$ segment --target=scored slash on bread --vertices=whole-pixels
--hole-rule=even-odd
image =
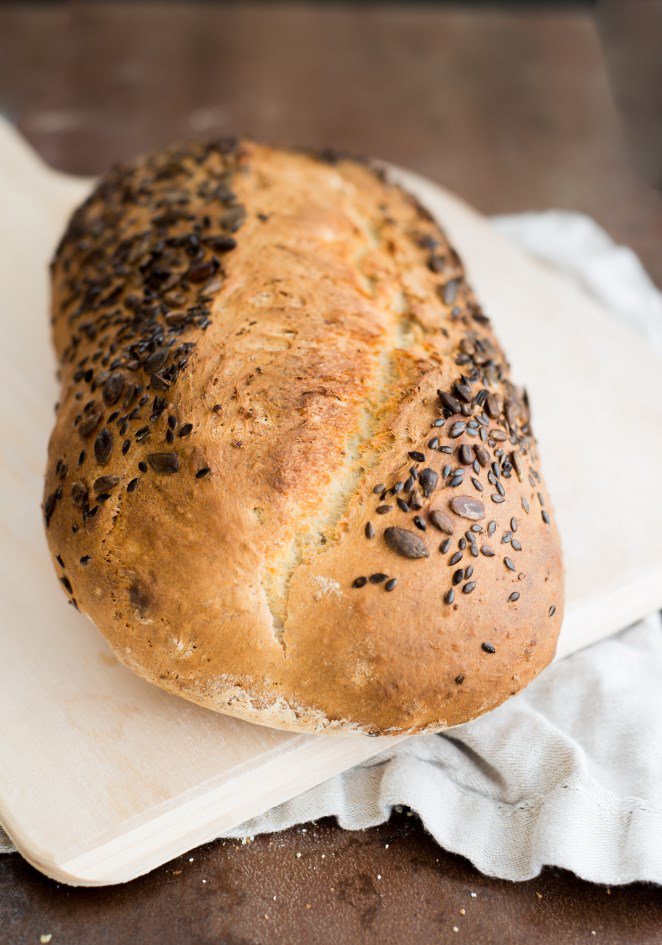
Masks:
[[[527,395],[510,381],[507,362],[444,234],[419,203],[370,166],[332,153],[314,155],[228,139],[167,149],[111,170],[71,220],[53,261],[53,332],[63,385],[47,470],[43,518],[59,578],[71,601],[96,623],[124,663],[162,687],[211,708],[263,724],[304,731],[382,734],[439,730],[478,716],[527,684],[552,659],[564,608],[560,546],[532,435]]]

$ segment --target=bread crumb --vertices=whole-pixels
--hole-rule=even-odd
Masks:
[[[462,908],[458,911],[460,911],[460,914],[464,916],[466,913],[465,909],[463,908]]]
[[[459,932],[459,928],[457,926],[453,926],[452,929],[452,931],[456,933]]]
[[[296,852],[296,856],[297,858],[301,858],[302,855],[301,852]]]
[[[538,898],[538,899],[542,900],[543,896],[543,894],[537,891],[536,890],[536,895]]]
[[[477,893],[475,892],[471,892],[470,894],[472,898],[476,898],[477,897]]]
[[[42,943],[42,945],[47,945],[47,943],[51,942],[53,936],[52,933],[47,933],[45,934],[41,934],[40,937],[40,943]]]

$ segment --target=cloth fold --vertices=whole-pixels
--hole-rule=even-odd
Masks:
[[[241,826],[230,835],[238,837],[285,829],[295,824],[332,815],[347,829],[366,828],[387,820],[394,805],[406,805],[418,813],[424,825],[443,848],[466,856],[482,873],[510,880],[527,880],[537,875],[545,864],[563,867],[586,879],[614,885],[640,880],[662,882],[662,686],[662,622],[657,614],[618,635],[556,663],[526,689],[494,711],[445,734],[413,737],[382,755]]]
[[[411,807],[441,847],[462,854],[486,874],[514,881],[535,877],[546,864],[563,867],[588,880],[615,885],[640,880],[662,883],[662,668],[662,621],[654,614],[638,625],[554,664],[529,687],[486,716],[442,734],[413,737],[381,755],[322,784],[230,832],[229,836],[240,837],[275,831],[326,816],[335,816],[342,828],[361,829],[385,822],[396,804]],[[579,214],[551,211],[493,218],[493,225],[531,253],[576,281],[614,315],[627,321],[662,351],[662,297],[631,250],[615,245],[594,221]],[[0,853],[14,849],[0,829]]]

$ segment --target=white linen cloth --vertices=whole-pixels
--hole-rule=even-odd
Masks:
[[[443,734],[410,738],[387,752],[332,779],[232,831],[231,836],[241,837],[279,830],[326,816],[335,816],[342,827],[358,830],[384,822],[395,805],[405,805],[417,812],[426,828],[443,848],[463,855],[485,874],[512,880],[532,879],[546,864],[566,868],[587,880],[615,885],[640,880],[662,883],[662,622],[657,614],[615,636],[555,664],[525,690],[488,715]],[[553,211],[494,218],[494,225],[528,251],[575,279],[617,317],[625,319],[662,349],[662,298],[631,250],[616,246],[593,221],[579,214]],[[0,853],[14,849],[0,830]]]

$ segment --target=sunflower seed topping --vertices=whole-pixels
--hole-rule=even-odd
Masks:
[[[450,500],[450,507],[457,515],[470,520],[479,520],[485,518],[485,508],[483,502],[470,496],[457,496]]]
[[[391,526],[384,530],[384,540],[391,550],[404,557],[412,559],[425,558],[429,557],[429,551],[423,540],[413,532],[403,528]]]
[[[156,472],[162,474],[171,474],[176,473],[179,469],[180,464],[179,457],[176,453],[168,452],[158,452],[147,455],[147,461],[150,467]]]

